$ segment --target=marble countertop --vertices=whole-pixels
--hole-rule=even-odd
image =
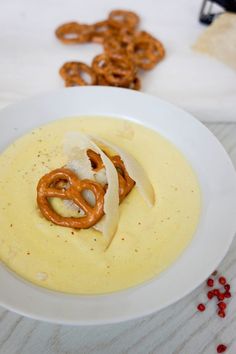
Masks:
[[[158,313],[136,320],[113,325],[85,327],[75,327],[49,324],[29,319],[0,308],[0,354],[132,354],[207,354],[216,353],[216,347],[220,342],[228,345],[227,354],[236,354],[236,348],[236,247],[236,238],[231,246],[229,252],[217,269],[224,274],[231,283],[233,297],[230,302],[226,318],[222,319],[215,315],[215,307],[213,303],[209,304],[207,311],[201,313],[196,310],[197,303],[204,301],[204,285],[200,285],[197,289],[177,303]],[[236,167],[236,123],[211,123],[206,126],[220,139]]]

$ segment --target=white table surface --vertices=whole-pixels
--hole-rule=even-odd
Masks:
[[[75,327],[49,324],[29,319],[0,308],[0,354],[104,354],[201,354],[216,353],[215,349],[218,343],[226,343],[229,347],[227,354],[236,354],[236,348],[236,243],[235,239],[227,255],[218,268],[228,279],[231,283],[233,296],[230,302],[226,318],[222,319],[215,315],[215,307],[212,301],[204,313],[199,313],[196,309],[197,304],[203,300],[204,284],[189,295],[177,303],[158,313],[138,320],[112,325],[85,327]],[[230,155],[236,168],[236,123],[208,123],[207,127],[216,135]]]
[[[141,20],[140,28],[150,32],[162,41],[166,49],[166,58],[152,70],[141,74],[142,86],[143,91],[163,98],[185,109],[204,122],[228,121],[236,122],[236,71],[225,65],[212,57],[194,52],[192,47],[199,35],[205,30],[205,26],[199,23],[198,16],[202,0],[84,0],[30,0],[0,0],[0,108],[5,105],[35,94],[63,87],[63,81],[57,72],[64,62],[73,60],[85,62],[90,65],[93,57],[102,52],[101,46],[93,44],[73,45],[64,45],[54,36],[54,31],[60,24],[71,21],[78,21],[82,23],[93,23],[105,18],[112,9],[123,8],[132,10],[140,14]]]

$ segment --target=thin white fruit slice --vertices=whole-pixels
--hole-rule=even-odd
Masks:
[[[75,160],[80,150],[86,151],[90,149],[100,154],[102,160],[105,168],[108,187],[104,199],[104,213],[105,215],[102,221],[102,231],[109,244],[114,236],[116,232],[118,224],[119,214],[119,190],[118,177],[117,172],[113,164],[110,160],[98,146],[87,136],[79,132],[68,132],[65,136],[64,146],[64,150],[67,156]]]
[[[124,163],[128,173],[130,176],[136,183],[137,188],[144,199],[151,208],[155,204],[155,195],[153,187],[149,179],[147,174],[143,168],[138,162],[135,158],[121,148],[97,136],[94,136],[90,138],[97,144],[108,148],[112,150],[119,155]]]

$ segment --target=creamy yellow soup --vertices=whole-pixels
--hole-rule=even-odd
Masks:
[[[97,294],[117,291],[139,284],[156,276],[174,262],[181,254],[193,237],[199,219],[200,205],[200,193],[198,181],[190,165],[180,151],[161,135],[142,126],[122,120],[97,117],[83,117],[59,120],[41,127],[20,138],[0,155],[0,260],[21,277],[35,284],[57,291],[76,294]],[[36,186],[41,176],[56,168],[63,166],[66,162],[66,157],[63,152],[63,144],[64,134],[69,131],[78,131],[100,136],[121,147],[133,155],[145,169],[154,187],[156,199],[154,207],[149,208],[135,187],[120,205],[120,216],[118,230],[109,248],[106,251],[106,242],[102,234],[92,229],[84,230],[76,230],[55,225],[42,217],[36,202]]]

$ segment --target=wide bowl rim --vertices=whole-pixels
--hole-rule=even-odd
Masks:
[[[225,208],[230,210],[228,216],[224,213],[226,236],[223,243],[217,237],[217,247],[221,248],[213,252],[208,250],[211,257],[208,266],[204,263],[203,269],[195,273],[195,279],[180,291],[171,283],[170,288],[178,290],[174,296],[167,298],[162,293],[156,304],[152,296],[152,301],[148,302],[148,292],[158,290],[158,286],[168,285],[163,280],[177,264],[162,273],[157,279],[133,288],[112,294],[89,296],[80,296],[63,294],[49,291],[26,282],[16,276],[0,263],[0,283],[2,282],[4,290],[0,295],[0,305],[27,317],[55,323],[81,325],[89,325],[113,323],[129,320],[141,317],[157,311],[179,300],[200,285],[217,266],[226,254],[233,239],[236,228],[236,220],[232,216],[236,209],[236,174],[232,163],[227,153],[221,144],[209,130],[189,113],[159,98],[142,93],[125,89],[102,87],[81,87],[62,89],[30,98],[4,108],[0,112],[0,119],[5,123],[4,130],[0,134],[3,142],[0,143],[0,150],[10,142],[26,131],[34,127],[34,121],[37,127],[41,119],[39,113],[47,117],[45,122],[72,115],[65,105],[72,104],[74,111],[78,110],[77,116],[84,115],[87,108],[85,103],[93,99],[93,107],[88,109],[89,115],[105,115],[109,117],[119,117],[133,121],[152,129],[157,130],[179,147],[183,144],[187,146],[200,148],[194,135],[198,133],[202,139],[201,143],[213,151],[218,153],[218,162],[212,162],[212,168],[219,172],[220,164],[226,169],[220,176],[228,186],[222,187],[221,193],[225,192],[227,197],[220,198],[217,188],[221,185],[216,185],[210,194],[212,199],[213,192],[217,193],[217,201],[222,199]],[[210,202],[207,188],[212,189],[208,185],[202,188],[203,196],[207,202],[204,218],[206,213],[210,214],[214,212],[218,215],[223,209],[210,210],[215,207]],[[17,122],[15,116],[17,111],[20,115],[25,114],[26,126],[15,130]],[[157,117],[155,122],[153,110],[160,110],[165,117]],[[206,232],[206,228],[200,219],[198,232]],[[214,227],[209,226],[209,232],[216,230],[220,220],[216,219]],[[189,247],[176,263],[179,264],[189,251]],[[29,115],[34,113],[38,118],[31,122]],[[146,122],[141,116],[146,111],[149,115]],[[203,155],[201,160],[205,163],[211,161]],[[183,143],[181,137],[192,139]],[[192,248],[199,245],[194,240],[191,246]],[[102,100],[109,95],[109,103]],[[68,115],[58,111],[60,107],[64,113],[68,111]],[[120,311],[115,310],[115,306],[120,306]],[[171,135],[175,136],[176,142],[171,139]],[[83,111],[79,112],[81,108],[78,103],[83,106]],[[17,289],[17,298],[13,293]],[[142,298],[146,301],[141,305]],[[192,270],[196,269],[191,264]],[[36,109],[42,110],[36,113]],[[188,156],[195,156],[193,153]],[[200,169],[202,174],[205,172]]]

